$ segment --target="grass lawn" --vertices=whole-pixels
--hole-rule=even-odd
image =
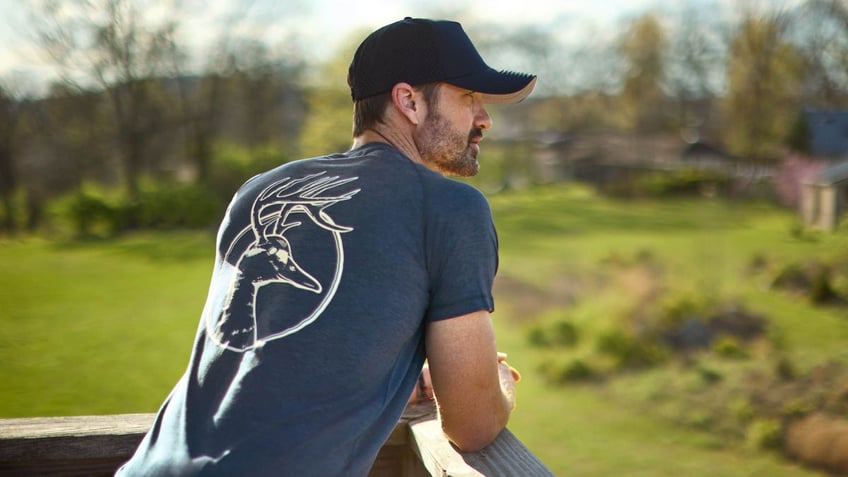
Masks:
[[[794,214],[763,204],[740,204],[718,200],[620,201],[599,199],[582,189],[553,187],[536,190],[534,194],[508,193],[491,198],[501,242],[501,276],[576,296],[570,300],[555,296],[540,297],[555,310],[508,296],[495,314],[500,348],[510,354],[510,361],[531,377],[519,387],[519,406],[509,427],[559,475],[592,476],[615,475],[666,476],[770,476],[823,475],[787,462],[773,453],[758,451],[698,428],[676,425],[644,398],[665,380],[679,378],[671,368],[624,378],[618,384],[550,386],[532,373],[555,352],[528,346],[527,325],[565,316],[589,335],[619,323],[611,318],[633,305],[625,286],[639,288],[643,283],[609,282],[609,275],[628,268],[608,265],[634,261],[645,254],[663,266],[663,292],[700,294],[736,301],[770,318],[770,333],[780,335],[784,352],[801,372],[830,359],[848,363],[848,312],[846,308],[817,308],[797,296],[778,293],[769,288],[770,278],[785,264],[845,256],[848,240],[844,232],[833,235],[797,231]],[[750,272],[751,263],[764,263],[760,272]],[[697,415],[698,409],[683,409],[682,414]]]
[[[207,232],[136,234],[113,241],[61,244],[34,239],[0,241],[0,386],[0,417],[154,412],[187,363],[212,268],[214,236]],[[821,257],[833,257],[848,249],[847,234],[796,233],[793,214],[766,205],[730,203],[716,200],[648,201],[610,201],[578,188],[548,187],[531,191],[499,194],[491,198],[501,244],[500,277],[550,292],[555,302],[566,281],[581,292],[557,305],[566,315],[590,329],[612,325],[608,316],[627,305],[613,287],[587,297],[586,292],[607,278],[605,264],[647,254],[664,265],[664,275],[674,288],[735,297],[768,316],[794,363],[805,370],[827,359],[847,360],[848,319],[845,309],[820,310],[795,297],[775,293],[765,286],[770,273],[787,263]],[[535,372],[547,355],[527,343],[527,325],[541,321],[550,309],[544,302],[530,312],[522,301],[508,294],[498,298],[495,317],[500,347],[525,377],[519,388],[519,405],[509,427],[560,476],[804,476],[823,475],[788,463],[773,453],[758,451],[651,413],[633,402],[649,385],[632,376],[633,397],[617,387],[594,385],[551,386]],[[751,262],[764,263],[765,271],[750,273]]]
[[[0,377],[4,384],[0,389],[0,414],[7,417],[99,414],[154,411],[187,364],[192,338],[205,297],[214,255],[211,236],[197,232],[162,235],[141,235],[114,242],[75,244],[55,244],[38,240],[6,241],[0,247],[0,317],[3,325],[0,334]]]

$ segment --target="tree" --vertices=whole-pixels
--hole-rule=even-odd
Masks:
[[[238,139],[254,146],[270,142],[278,145],[281,141],[290,153],[297,138],[299,119],[292,121],[290,117],[303,111],[298,102],[299,80],[303,67],[295,39],[285,39],[285,57],[275,56],[267,43],[255,39],[264,31],[249,18],[253,15],[264,16],[264,12],[253,13],[256,1],[240,2],[224,15],[216,28],[217,36],[195,56],[202,59],[201,65],[194,71],[190,70],[189,52],[179,46],[176,40],[171,41],[174,51],[167,57],[172,61],[168,71],[177,81],[182,129],[186,139],[185,153],[194,167],[197,179],[203,182],[209,177],[213,152],[213,143],[221,139],[225,131],[236,131]],[[296,13],[299,7],[295,1],[283,7],[287,14]],[[253,37],[239,36],[240,32],[250,31]],[[280,9],[275,5],[275,14],[281,14]]]
[[[179,113],[179,123],[185,138],[184,152],[193,166],[197,178],[202,182],[206,180],[210,173],[212,150],[212,141],[218,130],[223,109],[223,67],[219,67],[223,53],[225,45],[224,41],[217,42],[210,53],[210,60],[204,73],[199,76],[193,75],[188,68],[188,54],[180,48],[177,41],[173,39],[168,42],[170,49],[167,56],[169,74],[175,79]]]
[[[723,26],[715,19],[709,20],[710,4],[700,5],[686,4],[680,12],[679,20],[673,27],[667,61],[665,85],[671,100],[675,103],[674,112],[674,125],[684,136],[691,140],[697,140],[704,134],[712,136],[712,130],[715,126],[714,103],[720,89],[720,81],[722,77],[722,38],[720,33]]]
[[[229,79],[234,98],[240,106],[241,112],[244,116],[241,122],[241,136],[249,146],[254,147],[269,143],[279,144],[284,134],[291,140],[283,126],[285,111],[282,106],[285,94],[289,94],[298,88],[294,85],[299,81],[302,68],[296,58],[290,62],[285,59],[274,57],[266,44],[253,40],[244,40],[236,43],[238,54],[232,57],[232,73]],[[300,110],[295,107],[294,111]]]
[[[666,101],[663,85],[666,78],[666,68],[664,56],[667,48],[666,34],[658,19],[653,14],[646,14],[633,21],[620,37],[618,49],[622,59],[626,65],[620,93],[622,112],[629,127],[642,132],[653,132],[665,129],[667,121],[663,106]]]
[[[103,183],[114,182],[117,165],[110,161],[107,152],[110,148],[103,140],[102,132],[111,116],[102,95],[96,92],[81,92],[62,83],[58,83],[51,86],[49,97],[40,102],[36,115],[33,121],[38,131],[39,139],[48,151],[49,156],[54,158],[50,167],[42,167],[40,186],[47,188],[54,193],[60,193],[68,190],[81,188],[86,181],[97,181]]]
[[[22,101],[12,93],[11,88],[0,83],[0,203],[2,218],[0,222],[0,230],[13,233],[17,228],[17,209],[14,198],[18,185],[18,176],[15,164],[15,146]]]
[[[786,40],[787,17],[786,13],[776,12],[759,16],[749,13],[745,15],[731,39],[727,67],[727,92],[722,103],[724,115],[726,143],[731,151],[757,164],[765,164],[775,159],[783,152],[785,141],[792,129],[799,108],[799,96],[803,67],[802,59],[795,47]]]
[[[558,54],[559,50],[550,30],[543,27],[530,25],[513,26],[500,24],[491,24],[470,22],[467,28],[470,36],[486,62],[495,69],[503,69],[506,64],[509,70],[531,72],[537,75],[538,82],[535,88],[535,95],[548,95],[561,93],[564,85],[562,71],[564,64]]]
[[[303,155],[310,156],[349,149],[352,141],[352,116],[353,104],[350,91],[346,82],[349,63],[359,42],[366,36],[368,32],[358,32],[351,35],[351,41],[342,42],[349,47],[341,49],[327,61],[318,67],[317,78],[307,90],[306,95],[308,115],[302,131],[300,141]]]
[[[129,0],[40,0],[34,4],[36,18],[40,19],[36,28],[41,46],[57,66],[63,81],[81,91],[93,87],[106,94],[112,111],[115,141],[121,160],[125,182],[130,197],[137,198],[139,193],[139,180],[145,165],[145,148],[157,128],[162,127],[162,106],[158,104],[154,89],[157,77],[163,70],[165,53],[174,50],[169,43],[175,24],[172,17],[163,15],[167,20],[155,22],[144,16],[141,11],[148,11],[156,2],[149,0],[143,4]]]
[[[806,65],[806,75],[804,83],[804,101],[806,105],[821,108],[844,107],[848,106],[848,0],[810,0],[801,11],[794,26],[795,40],[798,44]]]

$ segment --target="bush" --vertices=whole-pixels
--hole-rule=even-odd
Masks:
[[[143,228],[169,229],[180,228],[200,228],[214,225],[220,220],[226,204],[210,189],[199,184],[178,184],[149,181],[141,183],[138,200],[131,200],[126,193],[89,184],[55,201],[52,207],[54,218],[69,223],[74,235],[81,238],[99,237],[104,238],[113,237],[126,231]]]
[[[713,342],[712,347],[713,351],[719,356],[726,358],[737,359],[744,359],[749,357],[749,354],[742,343],[736,338],[730,335],[723,335]]]
[[[173,184],[149,182],[142,189],[139,200],[136,204],[126,203],[128,215],[134,216],[136,225],[143,228],[198,228],[215,224],[219,221],[224,211],[225,204],[211,189],[195,184]]]
[[[769,418],[756,419],[749,424],[746,431],[746,442],[749,447],[758,450],[778,450],[782,448],[783,442],[782,428],[780,420]]]
[[[567,364],[563,367],[560,377],[562,382],[581,381],[588,380],[596,376],[593,369],[583,361],[579,359],[575,359]]]
[[[14,233],[22,229],[27,223],[29,214],[26,207],[27,201],[27,193],[22,187],[18,187],[12,192],[8,203],[4,204],[0,204],[0,234],[5,233]]]
[[[812,282],[809,290],[808,297],[813,304],[823,304],[836,300],[837,296],[831,284],[830,270],[826,267],[820,267],[812,278]]]
[[[70,233],[77,237],[85,238],[98,237],[109,237],[114,235],[122,229],[121,218],[122,200],[120,195],[93,184],[83,184],[80,188],[65,195],[53,201],[50,206],[50,215],[53,220],[58,221],[61,229],[70,227]]]
[[[755,416],[755,410],[753,405],[749,399],[742,397],[735,397],[728,405],[728,410],[733,417],[739,422],[742,423],[750,422]]]
[[[683,293],[685,294],[665,296],[658,306],[658,323],[659,331],[669,331],[677,328],[692,320],[703,321],[714,312],[716,307],[707,297]]]
[[[582,359],[578,358],[574,358],[563,363],[548,361],[539,366],[538,371],[544,377],[546,381],[552,384],[562,384],[588,381],[597,377],[596,371]]]
[[[827,265],[817,262],[812,262],[802,265],[795,263],[786,266],[780,270],[772,282],[772,288],[780,289],[805,295],[813,304],[823,304],[834,301],[839,298],[831,283],[831,270]]]
[[[797,372],[796,367],[792,361],[786,356],[781,356],[775,365],[775,373],[778,378],[784,381],[788,381],[793,379],[797,376]]]
[[[722,381],[724,377],[719,371],[703,366],[699,366],[697,370],[699,378],[703,383],[710,384],[714,384]]]
[[[279,148],[272,146],[250,149],[234,144],[222,143],[217,145],[214,150],[209,175],[205,182],[210,189],[219,199],[227,202],[244,182],[259,173],[280,165],[288,161]]]
[[[576,345],[578,341],[578,330],[571,322],[563,320],[559,320],[548,326],[538,325],[531,328],[528,333],[528,340],[531,345],[538,347],[543,347],[547,348],[554,347],[572,347]]]
[[[669,172],[657,172],[641,176],[634,180],[631,186],[634,193],[639,196],[662,197],[695,196],[702,195],[709,196],[726,194],[730,188],[732,180],[727,174],[716,172],[693,169],[686,169]]]
[[[651,367],[666,361],[669,356],[669,350],[649,339],[637,339],[619,330],[615,330],[602,334],[597,340],[597,351],[613,358],[618,368],[633,369]]]

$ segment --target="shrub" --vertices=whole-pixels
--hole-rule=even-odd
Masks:
[[[789,358],[785,356],[781,356],[775,365],[775,373],[780,380],[787,381],[794,379],[797,375],[796,367],[793,363]]]
[[[714,384],[719,382],[723,380],[724,376],[718,371],[704,366],[699,366],[697,370],[699,376],[702,382],[709,384]]]
[[[127,204],[127,208],[134,208],[134,213],[138,227],[151,228],[197,228],[215,224],[220,218],[223,213],[225,205],[210,189],[197,184],[172,184],[157,182],[149,182],[143,186],[138,203],[134,204]]]
[[[558,385],[588,381],[598,377],[596,370],[581,358],[574,358],[563,362],[552,360],[545,361],[538,367],[538,371],[545,381],[551,384]]]
[[[808,297],[813,304],[821,304],[830,302],[836,299],[837,295],[831,285],[830,269],[826,267],[819,267],[813,275]]]
[[[817,262],[811,262],[804,265],[800,265],[796,263],[790,264],[781,269],[772,282],[772,288],[780,289],[805,295],[813,304],[824,304],[839,298],[831,283],[831,270],[827,265]]]
[[[796,397],[787,400],[782,405],[781,414],[786,417],[797,417],[806,415],[815,410],[816,406],[803,397]]]
[[[560,376],[560,380],[563,382],[582,381],[588,380],[596,376],[593,369],[581,359],[574,359],[566,364],[562,369]]]
[[[213,193],[221,200],[228,201],[242,184],[250,178],[257,174],[289,161],[279,148],[274,146],[270,146],[250,149],[232,143],[220,143],[215,146],[213,153],[210,170],[206,183]]]
[[[638,339],[618,330],[614,330],[603,334],[598,338],[597,345],[598,351],[613,358],[616,362],[616,367],[628,369],[636,369],[654,366],[667,360],[669,356],[668,350],[664,347],[647,338]]]
[[[730,335],[723,335],[713,342],[712,347],[713,351],[718,355],[725,358],[738,359],[748,358],[749,354],[742,343],[736,338]]]
[[[539,325],[530,327],[527,336],[528,341],[531,346],[540,347],[548,347],[549,343],[547,335],[544,327]]]
[[[756,450],[779,450],[783,444],[782,426],[779,420],[771,418],[754,419],[748,426],[746,430],[746,441],[747,445]]]
[[[670,331],[692,320],[702,321],[714,312],[715,306],[709,298],[688,293],[677,295],[672,295],[664,297],[658,306],[658,323],[659,331]]]
[[[112,236],[122,228],[121,221],[121,196],[94,184],[85,183],[79,188],[53,201],[49,207],[51,219],[59,222],[60,226],[69,227],[72,234],[79,238],[102,237]]]
[[[749,422],[755,417],[755,411],[754,407],[749,399],[742,397],[736,397],[729,403],[728,408],[729,411],[737,421],[742,423]]]
[[[141,183],[137,200],[132,199],[119,190],[109,190],[99,186],[87,184],[76,191],[56,200],[51,207],[55,219],[69,224],[75,236],[84,238],[89,237],[109,238],[132,229],[147,228],[169,229],[178,228],[199,228],[214,225],[219,221],[226,205],[210,188],[197,184],[177,184],[148,180]]]
[[[559,320],[547,326],[543,325],[538,325],[530,328],[528,335],[528,340],[531,345],[539,347],[572,347],[576,345],[578,340],[578,333],[577,329],[571,322],[564,320]]]
[[[690,169],[670,172],[658,172],[644,175],[636,179],[631,186],[637,195],[657,197],[690,196],[704,195],[711,196],[717,193],[724,193],[730,189],[731,179],[728,175],[718,172]]]

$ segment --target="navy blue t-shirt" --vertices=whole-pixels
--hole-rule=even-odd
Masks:
[[[481,193],[469,185],[445,177],[415,163],[387,143],[369,143],[350,152],[292,162],[252,178],[237,192],[218,231],[216,264],[188,369],[161,407],[153,425],[132,458],[118,473],[121,477],[171,475],[232,476],[236,475],[365,476],[401,414],[425,360],[422,328],[427,321],[445,319],[493,307],[491,288],[497,265],[497,240],[488,203]]]

